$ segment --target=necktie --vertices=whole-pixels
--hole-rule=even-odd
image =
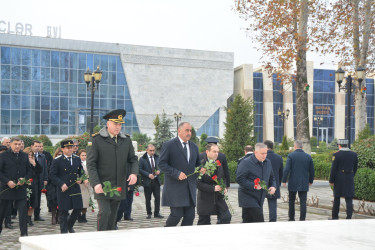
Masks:
[[[118,137],[114,136],[113,139],[116,144],[117,142],[117,138]]]
[[[155,170],[155,167],[153,157],[149,157],[151,158],[151,162],[152,172],[153,174]]]
[[[184,149],[184,154],[186,158],[187,159],[188,159],[187,148],[187,143],[185,142],[183,142],[184,146],[183,151]]]
[[[68,157],[68,159],[70,163],[70,165],[72,165],[71,158],[72,157]]]

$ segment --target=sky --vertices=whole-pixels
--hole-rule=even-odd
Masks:
[[[16,23],[31,24],[33,36],[47,36],[47,26],[61,27],[61,39],[68,39],[115,43],[202,50],[230,52],[234,52],[234,67],[244,64],[253,64],[255,68],[260,66],[260,60],[262,52],[257,50],[257,46],[246,33],[246,24],[233,9],[234,0],[107,0],[103,1],[95,0],[67,0],[63,1],[53,0],[3,0],[0,10],[0,20],[7,22],[13,30]],[[327,62],[332,60],[308,53],[307,60],[314,61],[315,68],[335,68],[334,64]],[[1,28],[7,28],[3,24]],[[324,66],[319,64],[325,62]]]

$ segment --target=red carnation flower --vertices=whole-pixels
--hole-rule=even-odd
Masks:
[[[121,186],[120,188],[119,186],[117,189],[118,192],[121,192],[122,190]]]
[[[139,192],[136,192],[135,195],[138,196],[140,195]]]
[[[218,160],[216,160],[216,164],[217,166],[221,166],[221,162]]]
[[[48,193],[47,192],[47,190],[45,189],[43,189],[40,191],[44,194]]]
[[[29,180],[31,184],[33,181],[33,179],[31,178]]]
[[[57,209],[59,209],[58,205],[56,208]]]
[[[212,175],[212,180],[217,180],[217,176],[215,174],[213,177]]]
[[[256,178],[254,181],[254,185],[258,185],[260,181],[260,178]]]
[[[93,212],[96,210],[92,209],[92,213]]]

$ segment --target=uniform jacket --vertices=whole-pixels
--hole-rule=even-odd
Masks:
[[[276,184],[273,172],[271,163],[269,159],[267,159],[262,163],[258,161],[254,154],[250,155],[252,156],[246,158],[241,161],[237,169],[236,176],[236,180],[239,185],[238,192],[238,199],[240,207],[251,208],[262,208],[267,191],[263,189],[260,190],[254,189],[254,180],[259,177],[261,181],[265,181],[267,187],[275,187],[276,189]]]
[[[202,176],[202,178],[197,180],[198,195],[197,198],[197,211],[198,215],[217,215],[217,207],[219,207],[223,210],[228,210],[228,207],[224,199],[224,196],[219,192],[215,192],[215,188],[216,182],[211,179],[213,178],[206,174]],[[226,184],[223,167],[219,165],[217,169],[212,176],[216,175],[219,181],[221,178]],[[205,161],[202,163],[205,164]]]
[[[225,179],[226,183],[225,181],[227,187],[230,187],[230,176],[229,169],[226,157],[224,153],[219,152],[217,161],[218,159],[221,162],[223,169]],[[201,162],[202,160],[207,161],[207,156],[205,152],[203,152],[199,155]]]
[[[152,173],[152,169],[147,152],[139,159],[139,171],[142,176],[142,186],[147,187],[151,187],[151,180],[148,175]],[[154,154],[153,159],[154,157],[155,171],[159,170],[158,164],[159,158],[159,156],[158,155]],[[154,179],[159,185],[161,184],[159,175],[156,175]]]
[[[333,154],[333,162],[332,162],[330,178],[329,182],[334,184],[334,197],[343,197],[350,198],[354,197],[354,176],[357,170],[358,162],[358,158],[356,153],[347,148],[343,148],[337,152]]]
[[[83,169],[80,158],[76,155],[72,155],[72,165],[65,155],[61,155],[53,160],[51,165],[50,178],[52,182],[57,188],[57,200],[60,211],[61,210],[67,211],[71,209],[82,209],[83,207],[81,192],[79,184],[76,183],[77,178],[81,176]],[[61,188],[65,183],[69,188],[64,192],[62,192]]]
[[[247,153],[245,156],[244,156],[238,159],[237,161],[237,165],[241,163],[240,162],[244,159],[248,158],[249,157],[254,153],[252,152]]]
[[[286,166],[284,170],[282,182],[285,183],[289,176],[288,185],[288,191],[309,191],[309,183],[313,184],[314,178],[314,168],[313,161],[310,155],[306,153],[301,149],[297,149],[288,155],[286,163]]]
[[[275,151],[271,150],[268,150],[267,153],[267,160],[268,158],[271,162],[272,167],[275,178],[276,184],[277,185],[275,195],[271,196],[272,195],[267,195],[267,198],[280,198],[280,187],[283,175],[283,160],[281,156],[273,152]]]
[[[164,180],[164,186],[162,196],[162,206],[179,207],[191,206],[190,199],[196,206],[196,200],[197,175],[193,175],[182,181],[178,180],[180,173],[183,172],[188,175],[194,172],[195,168],[200,165],[199,154],[198,147],[193,142],[189,141],[190,156],[189,163],[183,152],[183,148],[178,137],[175,138],[164,143],[161,152],[159,160],[159,167],[161,171],[165,173]]]
[[[129,136],[121,133],[121,131],[117,137],[117,144],[110,136],[105,126],[99,132],[91,137],[88,145],[87,160],[87,167],[90,178],[90,184],[94,187],[98,184],[102,184],[106,181],[110,181],[112,187],[120,187],[124,190],[127,190],[126,184],[127,174],[138,174],[138,158],[135,154],[132,142]],[[94,194],[95,199],[108,199],[123,200],[126,196],[126,192],[121,192],[121,196],[113,196],[112,199],[109,195],[99,194]]]
[[[0,180],[1,184],[0,191],[0,199],[9,200],[15,200],[26,199],[26,189],[27,185],[23,185],[16,188],[10,189],[7,183],[12,180],[16,185],[20,178],[30,179],[32,174],[32,170],[29,163],[28,155],[23,152],[19,152],[18,159],[12,151],[13,150],[9,149],[1,154],[0,155]]]

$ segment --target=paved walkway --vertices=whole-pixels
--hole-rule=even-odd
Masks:
[[[120,230],[138,228],[161,227],[165,226],[165,221],[169,213],[169,208],[165,207],[161,207],[161,213],[166,217],[163,219],[146,219],[146,212],[144,198],[144,194],[141,189],[140,197],[134,197],[132,217],[134,218],[134,221],[121,221],[118,225]],[[42,197],[42,208],[41,216],[47,221],[39,222],[34,222],[34,226],[29,227],[29,236],[48,234],[60,234],[59,225],[51,225],[51,215],[47,210],[45,197]],[[320,206],[331,208],[333,199],[332,192],[327,182],[321,182],[317,181],[310,189],[308,196],[308,201],[318,198]],[[4,228],[0,237],[0,249],[20,249],[20,244],[18,240],[19,236],[18,217],[14,221],[13,226],[16,228],[11,230]],[[241,223],[241,210],[238,206],[237,195],[237,189],[238,185],[233,184],[229,192],[229,199],[234,210],[234,214],[232,218],[232,223]],[[74,228],[77,233],[82,232],[91,232],[96,231],[96,217],[97,211],[93,212],[89,211],[87,217],[89,223],[76,223]],[[307,220],[327,220],[330,216],[331,211],[327,209],[315,208],[308,207]],[[287,221],[288,217],[288,205],[281,198],[278,202],[278,221]],[[265,220],[268,221],[268,205],[265,203],[264,208]],[[282,188],[281,193],[286,202],[287,192],[286,188]],[[375,218],[375,217],[359,216],[358,215],[353,218]],[[375,209],[375,203],[365,203],[374,209]],[[358,201],[354,201],[354,209],[358,208]],[[212,223],[216,223],[216,216],[212,216]],[[345,211],[339,214],[345,217]],[[198,216],[196,216],[194,226],[197,222]],[[298,218],[298,212],[296,212],[296,218]],[[298,204],[295,209],[298,211]]]

